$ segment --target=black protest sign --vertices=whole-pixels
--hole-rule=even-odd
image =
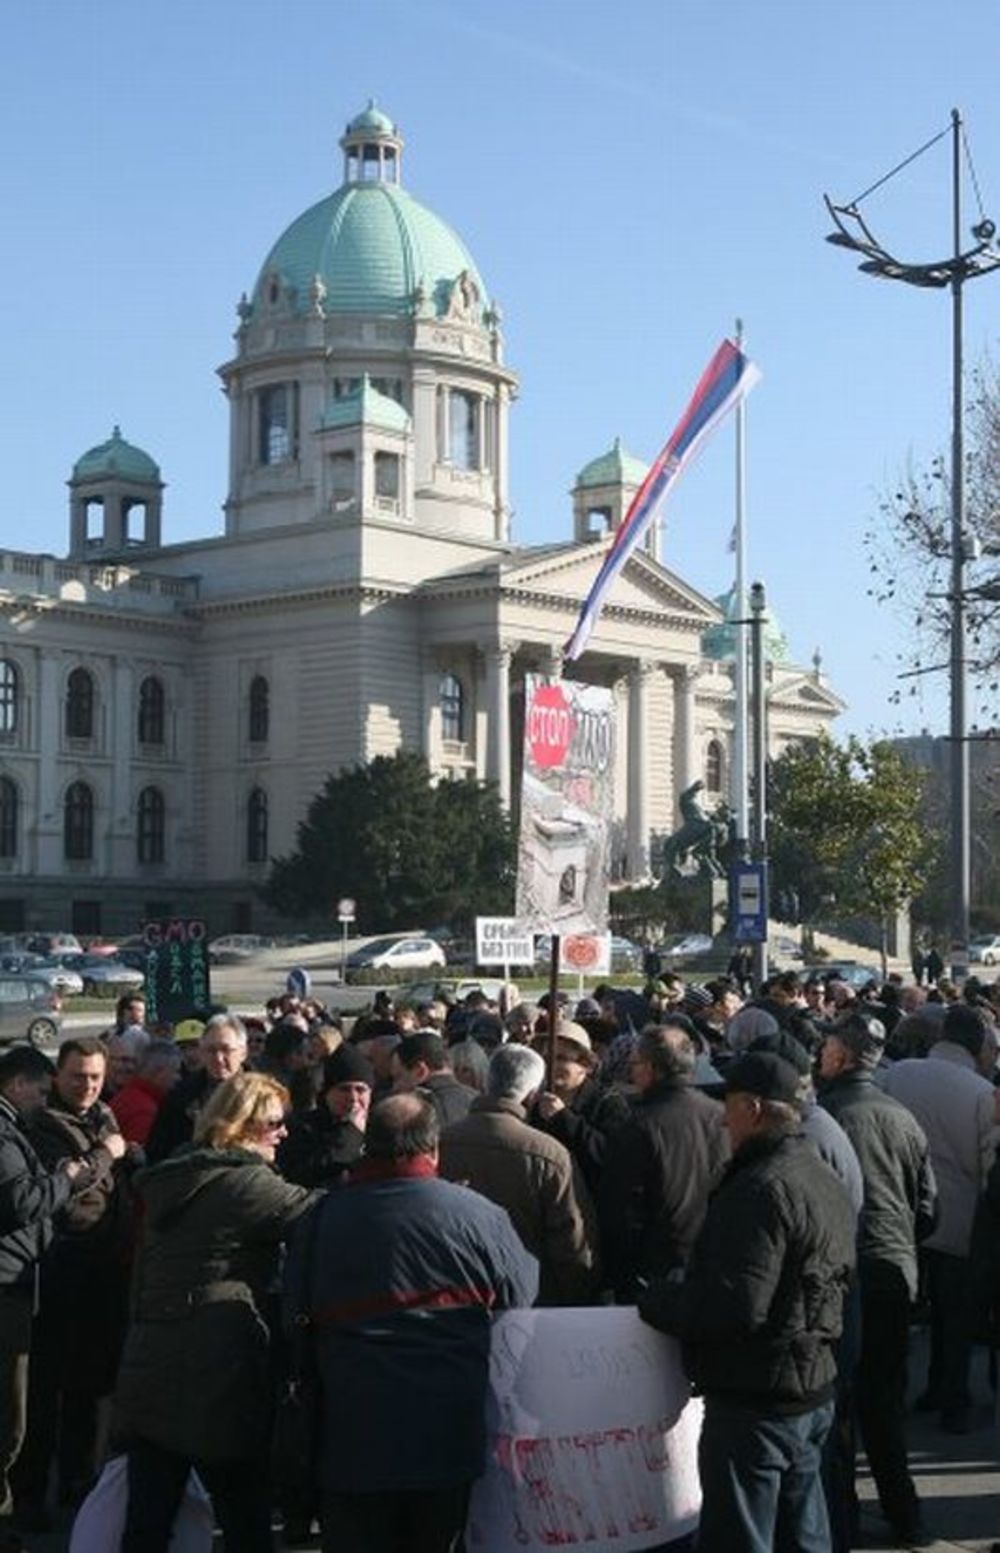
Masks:
[[[151,1025],[163,1022],[174,1023],[192,1016],[204,1017],[210,1006],[209,966],[206,923],[198,919],[171,918],[147,921],[143,926],[146,983],[147,1023]]]

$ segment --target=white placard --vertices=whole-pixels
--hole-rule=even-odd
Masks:
[[[519,919],[511,917],[476,917],[476,963],[480,965],[532,966],[534,962],[534,936]]]
[[[632,1307],[513,1311],[498,1317],[493,1326],[487,1418],[489,1434],[487,1470],[474,1486],[466,1535],[468,1553],[523,1553],[575,1546],[632,1553],[684,1536],[696,1528],[702,1503],[696,1459],[702,1404],[690,1398],[677,1343],[642,1322]]]

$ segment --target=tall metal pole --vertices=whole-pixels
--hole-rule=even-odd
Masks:
[[[958,109],[952,109],[953,166],[953,238],[955,263],[951,286],[953,306],[953,371],[951,505],[951,633],[950,656],[951,815],[951,939],[950,954],[952,977],[963,978],[967,974],[971,887],[970,868],[970,774],[966,716],[965,500],[963,348],[963,275],[961,262],[961,118]]]
[[[733,610],[735,630],[734,800],[737,852],[742,860],[749,856],[748,688],[748,627],[747,623],[745,506],[746,502],[746,440],[745,399],[741,397],[736,408],[735,545],[735,593]],[[743,327],[742,320],[736,319],[736,345],[743,351]]]
[[[754,860],[766,865],[767,859],[766,756],[767,734],[766,684],[764,653],[764,614],[766,606],[765,590],[761,582],[754,582],[750,591],[753,684],[753,722],[752,726],[754,793],[753,854]],[[754,944],[754,984],[758,991],[768,974],[768,945],[766,940]],[[764,878],[764,918],[769,921],[769,891],[765,867]]]

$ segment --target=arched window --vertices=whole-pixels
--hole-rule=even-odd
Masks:
[[[706,753],[705,776],[706,791],[713,794],[720,794],[723,790],[724,755],[720,741],[714,739],[709,742]]]
[[[165,711],[165,697],[162,683],[156,676],[150,675],[143,679],[140,686],[138,720],[138,738],[141,745],[162,745],[164,741]]]
[[[447,673],[442,676],[440,688],[440,699],[443,740],[454,742],[463,742],[465,737],[465,714],[463,686],[457,676],[451,673]]]
[[[71,671],[67,683],[65,730],[67,738],[88,739],[93,738],[94,724],[94,682],[89,670],[79,667]]]
[[[78,781],[71,784],[66,793],[64,804],[64,854],[67,860],[91,860],[93,853],[93,816],[94,804],[92,791],[86,782]]]
[[[141,790],[138,801],[137,828],[137,855],[139,864],[157,864],[164,862],[165,850],[165,803],[161,790],[153,785]]]
[[[0,661],[0,734],[12,734],[16,731],[18,719],[19,681],[17,666],[7,658]]]
[[[18,840],[18,808],[19,794],[15,784],[9,777],[2,777],[0,781],[0,858],[9,859],[16,857]]]
[[[246,842],[247,862],[252,863],[262,863],[268,860],[268,796],[261,788],[255,788],[250,792],[247,804],[247,835]]]
[[[251,742],[262,743],[267,741],[269,733],[269,685],[265,676],[257,675],[251,681],[249,689],[249,738]]]

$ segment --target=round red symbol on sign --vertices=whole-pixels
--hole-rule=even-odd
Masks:
[[[571,709],[561,685],[556,683],[541,686],[536,690],[527,713],[527,737],[533,761],[539,768],[554,768],[562,765],[568,753],[574,730],[574,720]]]

